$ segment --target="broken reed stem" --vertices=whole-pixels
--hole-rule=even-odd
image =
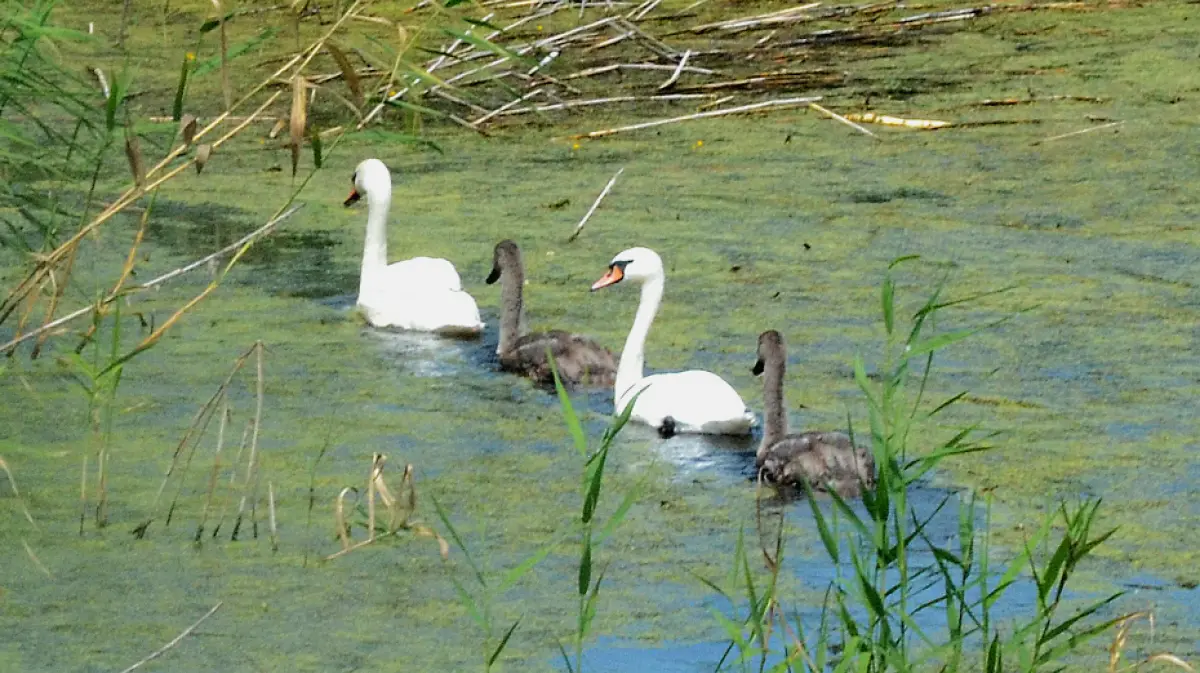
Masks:
[[[671,76],[664,83],[658,87],[658,90],[663,90],[668,89],[674,85],[682,73],[693,51],[689,49],[684,52]]]
[[[35,531],[40,530],[32,516],[19,492],[14,476],[7,462],[0,455],[0,469],[7,475],[14,497],[16,497],[24,515]]]
[[[85,526],[87,507],[87,483],[88,461],[88,453],[85,451],[82,458],[81,477],[80,502],[79,535],[83,535]]]
[[[145,664],[160,656],[175,646],[202,624],[206,620],[216,612],[222,605],[224,601],[218,601],[207,613],[165,645],[136,663],[123,670],[121,673],[131,673]]]
[[[38,569],[48,577],[53,577],[52,573],[49,570],[40,560],[36,555],[28,543],[23,538],[21,542],[28,556]]]
[[[158,504],[169,480],[178,466],[180,456],[194,436],[197,443],[204,433],[211,418],[211,413],[218,403],[223,400],[233,378],[242,368],[249,357],[255,351],[253,347],[236,359],[231,371],[210,398],[197,412],[180,442],[176,447],[174,454],[153,501],[151,507],[152,517],[135,529],[135,535],[142,538],[157,514]]]
[[[273,482],[268,481],[268,505],[270,533],[270,541],[273,553],[278,551],[278,541],[276,521],[275,496],[274,493]]]
[[[7,353],[18,345],[47,331],[58,327],[110,304],[114,301],[123,296],[153,288],[167,281],[201,267],[213,260],[239,249],[264,235],[302,208],[304,204],[297,204],[237,241],[207,256],[141,284],[110,293],[96,303],[82,308],[11,340],[0,346],[0,354]]]
[[[1034,141],[1030,144],[1035,146],[1044,143],[1084,134],[1115,127],[1124,124],[1123,120],[1112,122],[1098,126],[1088,128],[1054,136]]]
[[[473,128],[500,114],[516,105],[544,92],[541,88],[536,88],[526,94],[509,102],[494,110],[469,123]]]
[[[231,464],[229,483],[227,491],[231,496],[222,501],[220,516],[212,532],[211,537],[215,539],[223,525],[229,505],[236,493],[236,488],[237,466],[245,452],[249,440],[250,426],[248,422],[243,431],[237,454]]]
[[[881,138],[862,126],[814,102],[810,102],[808,107],[854,129],[877,140],[881,140]]]
[[[601,202],[611,189],[626,167],[621,167],[608,182],[574,230],[567,240],[568,243],[574,241],[579,235],[587,222],[598,207]]]
[[[368,477],[367,492],[368,526],[368,541],[375,538],[375,522],[376,514],[375,505],[376,481],[381,475],[385,458],[382,454],[374,453],[370,470]]]
[[[193,541],[200,544],[218,484],[221,465],[220,460],[224,442],[225,432],[231,417],[227,398],[222,406],[221,415],[218,427],[218,433],[214,457],[205,504],[202,511],[201,519]]]
[[[606,104],[632,102],[689,100],[711,98],[715,94],[701,93],[695,94],[667,94],[648,96],[637,96],[633,95],[571,101],[542,105],[537,105],[521,108],[507,110],[498,114],[502,116],[514,115],[535,112],[535,113],[572,108]]]
[[[256,356],[256,408],[251,427],[250,448],[247,464],[243,492],[239,505],[237,517],[230,540],[236,541],[239,534],[248,499],[250,502],[251,516],[255,537],[257,537],[257,523],[255,516],[257,476],[258,446],[258,439],[262,416],[264,396],[264,371],[263,358],[264,344],[260,339],[252,349]]]
[[[819,97],[798,98],[770,100],[736,107],[710,111],[641,123],[570,136],[570,139],[598,138],[622,132],[650,128],[662,125],[697,119],[714,117],[740,113],[757,111],[772,108],[806,105],[821,99]]]

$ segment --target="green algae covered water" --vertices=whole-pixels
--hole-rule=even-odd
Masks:
[[[1009,286],[1013,289],[951,313],[947,330],[1016,317],[938,355],[932,386],[939,396],[970,391],[953,415],[925,428],[929,444],[971,422],[1002,432],[997,450],[946,463],[927,487],[933,502],[944,488],[988,489],[995,501],[993,537],[1001,549],[1018,549],[1027,529],[1061,500],[1103,495],[1105,524],[1119,529],[1081,580],[1081,592],[1129,589],[1119,608],[1157,611],[1156,649],[1196,658],[1200,625],[1192,608],[1200,575],[1197,481],[1200,308],[1196,130],[1200,69],[1186,4],[1166,4],[1083,15],[1028,15],[856,66],[870,82],[929,82],[888,112],[912,117],[1040,122],[921,132],[880,129],[881,143],[806,112],[699,122],[574,146],[531,130],[488,139],[441,137],[442,155],[361,137],[342,144],[300,198],[306,208],[252,252],[224,286],[122,374],[111,438],[109,527],[79,526],[79,471],[95,445],[64,337],[38,360],[12,359],[0,383],[0,448],[39,527],[29,527],[7,482],[0,489],[0,671],[119,670],[162,645],[220,600],[221,610],[157,664],[161,670],[462,670],[480,662],[479,634],[455,594],[451,576],[469,578],[460,554],[443,563],[432,540],[405,535],[335,558],[334,499],[344,486],[362,487],[373,452],[387,453],[394,485],[405,462],[415,465],[419,520],[435,525],[431,496],[443,504],[474,553],[497,576],[572,529],[580,467],[553,396],[493,370],[498,290],[483,284],[496,240],[512,237],[524,247],[530,327],[580,330],[619,350],[638,299],[630,287],[587,293],[614,253],[633,244],[655,248],[667,263],[667,293],[646,348],[651,369],[706,368],[726,377],[757,410],[761,385],[750,374],[758,332],[778,328],[789,341],[788,397],[794,427],[835,428],[866,418],[850,370],[857,353],[874,369],[882,351],[878,288],[888,261],[906,254],[923,258],[900,274],[899,297],[910,313],[944,275],[952,297]],[[724,574],[740,527],[753,528],[752,442],[659,439],[643,428],[628,428],[613,453],[605,512],[630,488],[642,490],[623,527],[600,550],[609,564],[591,663],[599,670],[696,670],[719,659],[722,633],[707,611],[716,599],[695,577]],[[449,341],[366,329],[351,311],[366,212],[341,208],[353,164],[368,155],[381,157],[394,171],[391,259],[427,254],[453,260],[490,327],[481,341]],[[231,542],[232,489],[218,491],[229,509],[216,538],[212,519],[196,544],[212,462],[211,431],[186,474],[175,474],[155,508],[161,478],[192,418],[255,339],[266,344],[260,480],[277,494],[278,551],[268,542],[266,506]],[[156,203],[145,269],[164,271],[228,242],[265,220],[290,189],[285,156],[247,143],[215,158],[213,169],[169,185]],[[504,657],[526,671],[555,669],[556,639],[567,639],[575,605],[574,545],[563,543],[495,605],[499,624],[523,619]],[[791,508],[787,595],[802,611],[816,605],[830,575],[804,503]],[[127,347],[208,282],[200,273],[123,308]],[[1054,102],[997,111],[965,105],[986,98],[1026,95],[1100,96],[1108,103]],[[575,395],[586,429],[598,438],[612,408],[609,393]],[[253,415],[253,378],[246,372],[231,387],[231,435]],[[94,240],[97,259],[119,259],[136,222],[123,219]],[[564,242],[604,182],[621,166],[626,171],[577,241]],[[66,296],[74,307],[108,282],[99,261]],[[1124,122],[1105,131],[1041,142],[1106,120]],[[603,128],[610,120],[589,118],[571,132]],[[16,259],[5,257],[6,286],[16,273]],[[144,539],[129,532],[154,516]]]

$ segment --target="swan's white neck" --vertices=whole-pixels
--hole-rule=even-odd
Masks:
[[[628,336],[621,355],[614,387],[614,401],[619,403],[644,376],[644,349],[647,336],[662,299],[665,279],[660,275],[646,280],[642,287],[640,300],[632,328]]]
[[[369,277],[387,268],[387,223],[392,193],[389,185],[367,189],[368,213],[364,251],[360,275],[359,296],[363,295],[369,284]]]

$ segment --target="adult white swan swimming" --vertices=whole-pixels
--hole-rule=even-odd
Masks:
[[[417,257],[388,265],[387,259],[387,223],[392,194],[391,173],[380,160],[372,158],[359,163],[352,178],[353,189],[343,205],[350,206],[365,195],[368,205],[367,226],[357,302],[358,307],[372,326],[467,336],[479,334],[484,327],[475,300],[462,289],[460,278],[453,265],[448,260],[426,257]]]
[[[656,428],[663,436],[684,433],[739,435],[748,434],[754,422],[754,417],[733,387],[712,372],[697,370],[644,376],[644,348],[646,338],[663,296],[665,277],[662,261],[658,254],[647,248],[638,247],[625,250],[614,257],[605,275],[591,286],[593,291],[627,280],[633,280],[642,284],[641,296],[635,319],[620,357],[614,389],[614,408],[620,413],[639,391],[630,418]]]

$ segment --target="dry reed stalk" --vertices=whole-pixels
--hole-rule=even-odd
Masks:
[[[307,91],[308,87],[307,79],[300,74],[296,74],[292,82],[292,97],[289,118],[289,145],[292,162],[292,176],[296,175],[299,161],[300,149],[303,143],[304,134],[307,126],[307,110],[308,104]]]
[[[268,481],[268,503],[269,519],[270,541],[273,552],[277,552],[279,548],[276,521],[275,496],[272,482]]]
[[[220,48],[220,64],[224,110],[229,111],[232,107],[232,89],[229,76],[228,65],[228,38],[224,13],[220,0],[210,0],[217,14]]]
[[[594,99],[568,101],[559,103],[532,106],[507,110],[497,114],[501,116],[506,116],[529,113],[537,113],[549,111],[616,103],[655,101],[693,100],[698,99],[711,98],[712,94],[701,94],[668,94],[645,96],[639,96],[633,95]]]
[[[474,120],[469,123],[473,126],[477,126],[487,121],[497,115],[502,113],[518,104],[544,92],[541,88],[536,88],[531,91]]]
[[[83,535],[86,518],[87,504],[87,484],[88,462],[88,455],[85,451],[82,458],[81,476],[80,505],[79,535]]]
[[[677,82],[683,71],[693,51],[689,49],[684,52],[671,76],[661,85],[657,88],[660,91],[671,88]]]
[[[808,104],[809,109],[810,108],[856,130],[877,140],[881,140],[879,137],[864,127],[814,102]]]
[[[26,541],[22,538],[21,542],[28,556],[37,568],[48,577],[53,577],[52,573],[49,570],[40,560]]]
[[[349,523],[346,517],[345,497],[349,492],[358,492],[351,487],[344,487],[335,500],[334,523],[342,549],[327,556],[324,560],[331,560],[390,536],[396,536],[400,529],[422,537],[434,538],[438,545],[443,560],[449,557],[449,543],[432,529],[410,519],[417,506],[417,500],[413,464],[406,464],[401,480],[400,493],[406,495],[403,500],[393,495],[382,474],[387,456],[374,452],[367,485],[367,520],[368,538],[357,543],[352,540]],[[377,495],[389,514],[389,524],[384,534],[376,534],[375,526],[376,518],[375,499]]]
[[[229,480],[227,492],[232,496],[222,502],[220,515],[211,535],[211,537],[215,539],[224,523],[226,514],[233,495],[236,491],[237,466],[241,461],[249,442],[249,438],[251,427],[248,421],[245,427],[244,427],[237,454],[230,465]]]
[[[184,146],[190,146],[194,139],[197,131],[198,117],[189,113],[182,115],[179,121],[179,135],[181,142]]]
[[[35,530],[40,530],[32,516],[19,492],[14,476],[6,460],[0,455],[0,469],[6,474],[14,495],[16,497],[24,515],[27,520]]]
[[[180,441],[176,446],[171,461],[152,502],[151,509],[152,517],[134,529],[135,535],[140,538],[144,536],[158,509],[158,504],[170,479],[179,465],[180,457],[188,446],[202,437],[212,416],[212,411],[225,399],[227,391],[233,379],[256,349],[257,345],[248,350],[236,359],[232,368],[217,389],[196,413]]]
[[[361,108],[365,100],[359,76],[342,49],[332,42],[327,42],[325,47],[340,69],[342,78],[345,82],[357,106]]]
[[[85,236],[153,188],[174,177],[193,162],[189,161],[172,169],[164,176],[145,185],[130,187],[113,203],[55,249],[41,258],[35,268],[0,304],[0,323],[11,310],[10,305],[28,294],[33,286],[38,285],[50,266],[58,262],[65,253]],[[256,85],[198,132],[194,139],[202,138],[227,119],[234,110],[239,108],[281,75],[296,66],[296,73],[301,72],[321,50],[323,46],[363,4],[365,0],[356,0],[345,13],[339,16],[324,34],[305,49],[289,59],[273,73]],[[210,145],[213,150],[240,132],[278,98],[281,92],[275,92],[266,102],[229,132]],[[187,150],[189,146],[181,143],[145,173],[148,180],[164,169]]]
[[[179,634],[169,642],[157,650],[141,660],[121,671],[121,673],[131,673],[145,664],[157,658],[175,646],[202,624],[206,620],[216,612],[222,605],[224,601],[219,601],[204,615],[198,620]]]
[[[368,531],[368,541],[375,539],[375,498],[376,490],[375,488],[377,480],[381,478],[382,469],[386,458],[381,453],[374,453],[372,459],[367,485]]]
[[[258,440],[261,423],[265,393],[264,388],[264,343],[260,340],[255,343],[252,350],[256,356],[256,404],[255,413],[251,427],[250,449],[247,463],[243,493],[239,504],[237,516],[231,536],[231,540],[236,541],[239,534],[248,499],[250,503],[251,522],[254,527],[254,537],[257,538],[257,521],[255,517],[256,492],[258,471]]]
[[[276,216],[259,228],[235,242],[219,250],[189,264],[171,271],[139,285],[123,288],[119,291],[111,292],[99,301],[98,305],[107,305],[123,296],[153,288],[174,278],[201,267],[216,259],[236,250],[241,250],[269,232],[300,209],[304,204],[297,204]],[[0,354],[7,353],[21,343],[76,319],[96,309],[97,304],[93,304],[82,308],[46,324],[34,330],[16,337],[0,346]]]
[[[219,480],[221,465],[220,459],[224,443],[225,432],[231,417],[227,398],[222,407],[213,462],[205,504],[202,510],[201,518],[193,542],[200,543],[205,529]]]
[[[584,226],[598,207],[625,169],[625,167],[621,167],[612,177],[605,186],[567,240],[568,243],[574,241],[582,231]]]
[[[616,17],[616,23],[628,30],[636,34],[650,50],[669,60],[675,60],[678,56],[678,51],[671,47],[661,40],[643,31],[630,21],[622,17]]]
[[[58,283],[56,277],[52,271],[50,278],[53,289],[44,314],[43,323],[53,318],[53,314],[56,310],[66,287],[66,283]],[[68,256],[62,272],[64,278],[69,278],[77,258],[78,246],[73,246]],[[31,358],[37,359],[45,340],[44,334],[35,345],[31,353]],[[24,329],[26,314],[22,319],[18,327],[18,332]],[[31,313],[35,303],[32,298],[28,305]],[[92,323],[91,330],[95,330],[96,324]]]
[[[628,131],[645,129],[663,125],[698,119],[765,110],[769,108],[779,108],[806,105],[821,99],[819,97],[806,97],[802,98],[776,99],[730,108],[697,113],[670,118],[657,120],[570,136],[571,139],[586,139],[602,137]]]
[[[37,266],[0,304],[0,322],[5,318],[10,303],[24,297],[36,287],[43,276],[66,254],[86,236],[145,194],[181,173],[195,161],[187,160],[161,176],[143,185],[130,188],[90,221],[51,252],[39,258]],[[252,114],[216,141],[211,144],[214,149],[239,133],[280,96],[282,92],[275,92]],[[156,166],[147,171],[147,179],[170,160],[181,153],[185,146],[181,145],[177,150],[172,152]],[[220,117],[196,135],[198,137],[217,124],[222,117]],[[0,352],[4,352],[7,347],[0,347]]]
[[[349,524],[345,516],[345,508],[344,501],[347,494],[351,492],[355,492],[352,487],[344,487],[339,493],[335,501],[335,529],[341,543],[344,551],[351,547]]]
[[[1121,120],[1088,128],[1037,140],[1030,144],[1035,146],[1044,143],[1076,136],[1106,129],[1116,127],[1125,123]]]
[[[951,127],[957,125],[951,122],[938,120],[910,119],[878,114],[871,112],[864,113],[852,113],[845,116],[847,120],[858,122],[872,123],[882,125],[928,130]]]

